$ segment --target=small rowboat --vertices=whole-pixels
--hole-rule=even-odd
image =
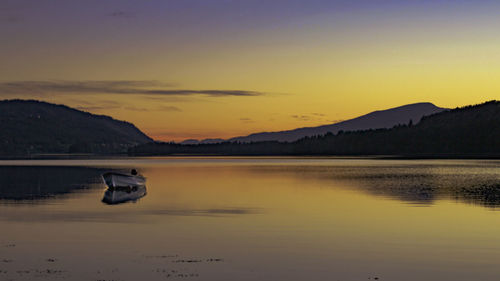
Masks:
[[[109,172],[102,175],[104,181],[109,188],[112,189],[123,187],[128,187],[145,186],[146,179],[142,176],[138,175],[117,173],[118,172]]]

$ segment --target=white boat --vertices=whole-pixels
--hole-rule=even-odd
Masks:
[[[114,188],[127,187],[144,186],[146,181],[146,179],[142,176],[141,175],[125,174],[113,172],[109,172],[102,175],[104,181],[109,188],[114,189]]]
[[[107,204],[117,204],[124,203],[129,201],[134,202],[146,195],[146,188],[143,184],[142,186],[138,186],[122,188],[107,189],[104,194],[102,201]]]

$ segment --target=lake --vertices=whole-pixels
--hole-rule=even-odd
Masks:
[[[171,157],[94,160],[56,160],[0,161],[0,280],[468,280],[498,280],[500,271],[500,160],[385,160],[326,158],[175,158]],[[106,188],[100,175],[108,171],[129,171],[134,167],[147,178],[147,195],[120,205],[102,202]]]

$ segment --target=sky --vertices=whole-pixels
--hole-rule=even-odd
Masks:
[[[0,0],[0,99],[34,99],[57,103],[131,122],[155,139],[164,141],[189,139],[226,138],[264,131],[275,131],[334,123],[374,111],[419,102],[432,102],[438,106],[452,108],[500,98],[500,1],[414,1],[256,0],[32,0]]]

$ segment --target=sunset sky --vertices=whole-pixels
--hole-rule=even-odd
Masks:
[[[500,98],[500,1],[421,1],[249,0],[159,0],[155,1],[107,0],[70,1],[66,0],[0,0],[0,99],[38,99],[62,104],[132,122],[153,138],[166,141],[193,138],[232,137],[262,131],[272,131],[332,123],[377,110],[418,102],[431,102],[442,107],[455,107]]]

